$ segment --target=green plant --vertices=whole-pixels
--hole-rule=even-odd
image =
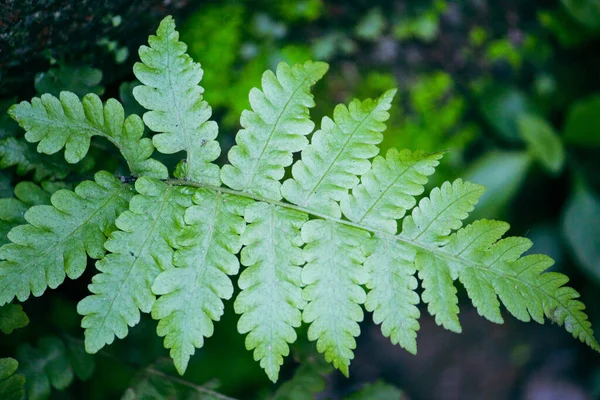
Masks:
[[[51,205],[33,205],[25,214],[26,224],[15,227],[7,234],[10,242],[0,248],[0,304],[25,300],[83,275],[88,257],[98,260],[89,295],[78,304],[89,354],[128,334],[128,329],[140,321],[140,312],[151,313],[179,372],[184,374],[190,357],[213,332],[213,324],[224,312],[223,302],[235,293],[230,277],[239,273],[239,262],[245,267],[238,279],[239,291],[234,303],[239,332],[246,335],[246,346],[274,382],[302,322],[309,324],[308,336],[329,363],[347,375],[365,306],[390,340],[415,354],[420,298],[441,326],[460,333],[456,280],[460,280],[481,316],[501,324],[500,301],[518,320],[542,322],[547,317],[593,348],[600,350],[576,290],[566,286],[567,276],[545,271],[554,261],[546,255],[524,255],[532,243],[524,237],[502,238],[510,226],[501,221],[483,220],[461,227],[484,191],[482,186],[459,180],[444,183],[416,202],[443,154],[389,150],[385,156],[377,156],[395,90],[386,91],[380,98],[336,106],[332,118],[325,117],[316,132],[308,110],[315,105],[309,88],[326,73],[328,64],[310,61],[290,67],[283,63],[263,75],[262,88],[249,91],[252,110],[243,111],[235,145],[228,153],[229,164],[220,167],[213,162],[220,155],[216,123],[210,120],[212,108],[203,100],[202,69],[187,54],[170,17],[165,19],[140,52],[141,61],[133,69],[141,84],[132,90],[137,101],[148,110],[142,119],[134,114],[126,118],[121,104],[112,98],[103,104],[94,93],[80,98],[66,91],[57,98],[49,94],[12,106],[9,113],[26,131],[26,140],[37,143],[39,153],[55,154],[64,148],[66,162],[77,163],[86,157],[92,136],[99,136],[116,145],[131,174],[120,179],[105,171],[96,172],[93,181],[83,181],[73,190],[61,189],[52,194]],[[167,167],[152,157],[153,150],[166,154],[186,152],[170,179]],[[143,138],[144,124],[155,133],[152,139]],[[417,274],[424,290],[419,296]]]

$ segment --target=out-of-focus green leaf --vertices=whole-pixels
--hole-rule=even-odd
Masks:
[[[567,143],[575,145],[588,146],[600,146],[600,95],[597,94],[582,100],[573,105],[569,110],[564,129],[565,134],[564,138]]]
[[[100,84],[103,75],[101,70],[88,67],[74,67],[62,66],[58,68],[52,68],[46,72],[38,73],[35,78],[35,89],[40,94],[49,93],[55,96],[59,95],[61,91],[70,91],[82,97],[90,92],[101,96],[104,92],[104,88]]]
[[[600,29],[600,0],[561,0],[561,3],[568,13],[581,24],[586,27],[592,29]]]
[[[1,171],[0,170],[0,198],[5,198],[10,196],[12,192],[12,188],[9,175]]]
[[[576,188],[569,201],[565,209],[562,220],[562,224],[563,234],[570,248],[583,271],[598,282],[600,282],[600,224],[597,222],[600,215],[600,199],[582,185]]]
[[[516,141],[520,139],[517,127],[517,120],[519,116],[525,113],[534,111],[533,107],[525,95],[519,89],[512,87],[504,87],[496,85],[492,85],[487,88],[480,97],[480,108],[484,116],[490,125],[504,138],[512,141]]]
[[[347,400],[401,400],[403,395],[401,390],[394,386],[378,380],[377,382],[366,384],[358,391],[345,398]]]
[[[317,394],[325,390],[326,386],[325,376],[333,371],[333,368],[320,356],[315,357],[313,356],[304,361],[296,370],[293,377],[289,380],[283,383],[273,395],[272,400],[309,400],[314,399]]]
[[[485,185],[486,191],[479,201],[478,205],[475,209],[470,218],[472,220],[484,217],[489,218],[494,218],[499,217],[508,204],[516,194],[520,187],[525,177],[532,158],[528,153],[524,152],[492,151],[485,154],[474,163],[467,171],[465,175],[465,180]]]
[[[322,0],[297,0],[293,2],[279,2],[279,12],[282,17],[289,21],[305,20],[310,21],[317,19],[323,11],[324,5]]]
[[[529,150],[534,157],[550,172],[555,174],[560,172],[563,167],[565,159],[565,152],[561,141],[551,126],[544,120],[532,114],[524,114],[519,117],[517,122],[520,135],[528,145]]]
[[[24,393],[25,378],[19,374],[15,374],[18,367],[18,362],[11,358],[0,359],[0,398],[4,400],[22,400]]]
[[[374,41],[382,36],[383,33],[387,26],[387,22],[381,11],[381,9],[377,8],[373,8],[363,17],[355,28],[355,33],[359,38],[367,40]]]
[[[558,8],[553,10],[547,10],[541,11],[538,15],[540,24],[554,34],[562,46],[568,48],[578,46],[598,35],[600,32],[581,25],[563,8]]]
[[[21,305],[15,304],[6,304],[0,308],[0,330],[5,334],[9,334],[13,332],[13,330],[24,327],[29,324],[29,319],[23,310]]]

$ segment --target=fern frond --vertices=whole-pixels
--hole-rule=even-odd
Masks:
[[[398,229],[396,221],[404,217],[406,211],[411,209],[416,205],[415,196],[422,194],[429,175],[433,174],[435,167],[439,164],[438,160],[442,157],[441,153],[426,155],[421,152],[412,153],[408,150],[398,151],[392,148],[387,153],[385,158],[379,156],[374,159],[371,169],[361,176],[361,184],[352,190],[352,195],[346,194],[341,200],[341,209],[345,216],[353,222],[375,228],[394,235]]]
[[[24,181],[18,183],[14,189],[15,198],[0,198],[0,246],[8,242],[7,233],[16,226],[28,223],[23,216],[27,209],[35,205],[50,204],[50,194],[37,185],[31,182]]]
[[[292,168],[293,179],[286,180],[281,189],[284,198],[294,204],[324,212],[337,218],[341,215],[338,201],[346,194],[347,190],[357,185],[359,175],[368,171],[372,165],[369,160],[380,152],[377,146],[383,139],[383,132],[386,127],[384,123],[389,117],[388,109],[397,90],[389,90],[376,100],[367,99],[363,102],[354,99],[347,107],[341,104],[335,107],[333,120],[327,117],[323,118],[321,128],[313,134],[310,145],[302,151],[300,160],[295,163]]]
[[[254,351],[254,357],[260,364],[272,381],[276,382],[283,358],[289,354],[289,343],[294,343],[297,337],[294,328],[301,326],[301,310],[306,304],[302,298],[301,267],[304,261],[300,247],[303,243],[300,234],[300,229],[308,218],[306,214],[261,202],[256,202],[247,207],[244,214],[247,226],[242,236],[244,247],[241,253],[241,263],[247,267],[240,276],[238,283],[241,291],[234,304],[236,313],[242,314],[238,323],[238,332],[247,333],[246,348]]]
[[[228,154],[229,164],[222,167],[221,178],[222,182],[231,188],[260,196],[267,199],[281,200],[280,181],[284,174],[284,168],[292,164],[292,153],[303,150],[309,143],[305,136],[312,132],[314,124],[309,117],[309,108],[314,107],[315,103],[309,90],[326,72],[329,66],[325,63],[309,61],[303,64],[297,64],[291,68],[283,62],[278,65],[276,74],[270,71],[264,73],[262,79],[262,91],[254,87],[250,92],[250,103],[253,111],[244,110],[240,121],[243,128],[236,135],[236,145],[232,147]]]
[[[39,296],[43,294],[47,287],[54,289],[64,281],[66,275],[72,279],[78,278],[83,272],[87,263],[86,253],[92,258],[98,259],[103,256],[105,251],[103,246],[107,236],[113,229],[115,219],[120,212],[125,209],[131,196],[129,187],[124,185],[109,173],[100,171],[95,176],[95,181],[85,181],[77,186],[74,191],[60,190],[53,194],[51,198],[52,205],[41,205],[30,208],[25,215],[28,224],[15,227],[9,232],[8,237],[12,242],[0,247],[0,304],[4,304],[16,297],[21,301],[26,300],[30,295]]]
[[[7,400],[21,400],[23,397],[25,392],[24,388],[25,384],[25,377],[16,373],[18,366],[18,362],[12,358],[2,358],[0,361],[0,398]]]
[[[24,101],[9,108],[9,115],[26,130],[25,138],[32,143],[38,142],[37,152],[53,155],[65,147],[65,160],[70,163],[77,163],[88,153],[91,136],[100,136],[106,138],[118,148],[125,159],[132,173],[138,176],[147,175],[163,179],[168,176],[166,167],[157,161],[149,158],[153,152],[152,142],[147,138],[142,139],[143,131],[143,123],[138,116],[132,115],[125,119],[123,107],[116,99],[110,99],[103,105],[99,97],[94,94],[85,95],[82,101],[72,92],[61,92],[59,98],[47,94],[32,99],[31,103]]]
[[[153,178],[142,177],[136,181],[135,187],[138,194],[131,200],[128,211],[123,212],[116,220],[118,230],[114,230],[104,246],[110,253],[96,263],[96,268],[100,271],[93,279],[89,289],[93,294],[86,297],[77,306],[78,313],[84,316],[81,324],[85,331],[85,345],[88,352],[95,353],[105,345],[113,342],[115,335],[120,338],[127,336],[128,328],[138,323],[140,318],[139,310],[146,313],[151,312],[155,299],[150,286],[161,271],[172,268],[173,247],[176,247],[175,238],[184,225],[183,216],[186,208],[191,204],[190,195],[185,194],[185,188],[173,187]]]
[[[167,17],[161,22],[156,34],[149,37],[149,47],[141,46],[139,52],[141,62],[134,64],[134,74],[143,85],[136,86],[133,91],[134,98],[149,111],[142,116],[147,126],[158,134],[153,136],[152,142],[161,153],[171,154],[185,149],[187,156],[186,163],[178,165],[176,176],[213,185],[220,185],[218,165],[211,163],[220,156],[220,147],[216,139],[218,128],[214,121],[209,121],[212,112],[211,108],[203,99],[202,94],[204,90],[199,84],[204,73],[199,64],[194,62],[186,52],[187,46],[178,40],[179,34],[175,29],[175,23],[171,17]]]
[[[303,290],[303,298],[309,302],[303,312],[303,321],[309,324],[308,339],[317,341],[317,350],[325,355],[326,360],[331,363],[345,375],[349,374],[348,367],[353,356],[353,350],[356,346],[355,338],[361,332],[358,323],[363,320],[363,312],[360,305],[366,301],[366,295],[361,286],[368,282],[369,272],[363,265],[365,258],[361,249],[368,241],[370,236],[367,232],[330,221],[320,220],[311,220],[302,226],[302,238],[305,243],[304,252],[306,263],[302,272],[302,281],[306,286]]]
[[[176,240],[178,249],[174,256],[174,268],[167,269],[159,274],[152,286],[153,294],[160,295],[152,310],[152,318],[159,320],[157,331],[160,336],[165,336],[165,347],[171,349],[171,356],[179,373],[184,374],[190,356],[203,345],[204,337],[212,336],[213,330],[212,320],[219,320],[224,310],[222,299],[229,299],[233,293],[233,286],[228,275],[236,275],[239,270],[239,263],[236,256],[242,245],[240,234],[244,231],[245,223],[243,217],[244,208],[251,201],[241,197],[224,195],[200,188],[193,196],[194,205],[186,209],[184,219],[187,226],[182,229]]]
[[[417,280],[414,276],[416,269],[413,262],[416,253],[414,249],[396,240],[375,235],[369,245],[371,248],[365,264],[369,274],[369,280],[366,285],[369,290],[365,303],[366,310],[373,312],[373,321],[377,324],[381,324],[381,329],[384,336],[389,337],[393,344],[398,344],[415,355],[417,350],[416,338],[420,325],[418,321],[420,313],[416,305],[420,302],[419,296],[415,291],[417,287]]]
[[[0,307],[0,330],[5,334],[10,334],[16,329],[24,327],[29,324],[29,319],[27,315],[23,310],[21,305],[15,304],[6,304]]]
[[[94,369],[94,361],[91,355],[84,353],[82,349],[77,348],[78,344],[68,340],[64,342],[56,337],[44,337],[38,343],[38,349],[27,344],[21,345],[17,350],[17,358],[19,362],[19,371],[26,378],[25,391],[25,398],[33,400],[47,399],[50,395],[52,387],[61,390],[71,385],[75,376],[83,380],[90,377]]]
[[[27,142],[21,138],[11,137],[0,140],[0,169],[15,167],[18,175],[25,175],[33,171],[33,179],[38,182],[46,178],[63,179],[69,174],[69,168],[63,163],[56,162],[56,158],[42,155],[36,152],[35,146]]]

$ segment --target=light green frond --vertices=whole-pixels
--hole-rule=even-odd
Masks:
[[[95,259],[101,258],[105,251],[103,246],[107,236],[114,228],[114,222],[118,214],[126,208],[131,195],[130,188],[119,181],[109,173],[101,171],[95,175],[95,181],[85,181],[78,185],[74,192],[67,190],[59,190],[51,196],[52,205],[41,205],[30,208],[25,215],[28,224],[15,227],[9,232],[8,237],[11,242],[0,248],[0,304],[5,304],[15,297],[21,301],[25,300],[32,294],[37,297],[42,295],[47,287],[54,289],[64,281],[65,275],[72,279],[78,278],[84,272],[87,262],[86,254]]]
[[[85,345],[88,352],[95,353],[105,345],[113,342],[115,336],[122,338],[127,335],[128,327],[133,326],[139,322],[141,312],[150,312],[154,304],[155,297],[151,290],[152,283],[161,271],[172,268],[173,249],[178,232],[184,225],[183,216],[186,208],[191,204],[190,195],[186,194],[184,188],[171,186],[153,178],[143,178],[137,180],[135,187],[138,194],[131,200],[128,211],[123,212],[116,221],[117,230],[112,233],[105,246],[110,253],[96,263],[96,268],[101,272],[95,275],[88,290],[93,293],[82,300],[77,307],[78,313],[84,316],[81,325],[85,330]]]
[[[311,220],[302,226],[302,239],[306,244],[303,250],[306,263],[302,272],[302,281],[306,286],[303,290],[303,298],[309,302],[303,312],[303,321],[310,324],[308,332],[308,340],[317,341],[317,350],[325,355],[325,359],[347,376],[349,373],[348,369],[356,343],[354,338],[360,334],[359,322],[364,318],[361,306],[366,300],[366,295],[361,286],[369,281],[368,271],[363,265],[365,258],[361,248],[371,238],[367,232],[325,220]]]
[[[176,367],[181,375],[185,372],[190,356],[203,345],[204,338],[213,335],[213,320],[218,321],[223,313],[224,307],[222,299],[229,299],[233,293],[233,286],[228,275],[237,275],[240,265],[236,256],[242,246],[240,235],[245,229],[243,210],[250,200],[236,196],[230,196],[199,188],[193,195],[194,205],[186,210],[184,220],[187,225],[182,229],[177,238],[178,249],[174,256],[174,267],[159,273],[152,286],[153,293],[160,296],[155,303],[152,312],[152,317],[159,320],[157,331],[160,336],[165,336],[165,347],[169,348]]]
[[[394,235],[397,231],[397,220],[403,218],[406,212],[414,207],[416,202],[414,197],[423,193],[428,176],[432,175],[443,153],[438,153],[427,155],[421,152],[412,152],[408,150],[397,151],[393,148],[387,151],[386,158],[379,156],[374,159],[371,169],[361,176],[361,184],[353,189],[351,195],[347,194],[342,198],[341,205],[342,211],[347,218],[354,222],[376,228]]]
[[[134,64],[134,74],[143,85],[136,86],[133,91],[134,98],[149,111],[142,116],[147,126],[158,134],[153,136],[153,143],[161,153],[170,154],[185,150],[187,159],[185,163],[178,165],[176,176],[212,185],[219,186],[219,167],[211,162],[220,156],[220,147],[217,141],[218,125],[213,121],[209,121],[212,112],[211,108],[202,96],[204,90],[199,84],[204,73],[199,64],[194,62],[186,52],[187,46],[178,40],[180,35],[175,29],[175,23],[171,17],[167,17],[161,22],[156,34],[149,37],[149,47],[141,46],[139,52],[141,62]]]
[[[358,176],[368,172],[371,166],[370,159],[378,154],[379,150],[377,146],[383,139],[383,132],[386,127],[385,122],[389,117],[388,109],[397,90],[389,90],[375,101],[368,99],[364,101],[354,100],[347,107],[342,104],[335,107],[333,120],[327,117],[323,118],[321,128],[313,134],[310,145],[302,151],[300,160],[295,163],[292,168],[293,179],[286,180],[281,189],[283,197],[292,203],[328,214],[338,218],[341,214],[338,202],[346,195],[348,190],[358,184]]]
[[[448,265],[437,255],[426,252],[422,252],[417,255],[415,262],[419,277],[422,282],[423,291],[421,297],[424,303],[428,304],[428,312],[435,317],[436,323],[451,331],[459,333],[462,331],[458,317],[459,310],[457,292]]]
[[[243,128],[236,135],[236,144],[228,153],[229,164],[224,166],[221,173],[223,183],[233,189],[247,192],[273,200],[281,199],[279,180],[284,177],[284,168],[293,163],[292,154],[302,150],[309,144],[305,136],[312,132],[314,125],[309,116],[309,109],[315,105],[310,89],[326,72],[328,67],[327,63],[307,61],[303,64],[297,64],[290,68],[286,63],[280,63],[275,74],[269,70],[264,73],[262,79],[262,91],[254,87],[250,92],[250,103],[253,111],[244,110],[240,121]]]
[[[241,315],[238,324],[238,331],[243,334],[248,333],[246,340],[246,348],[250,350],[254,349],[254,357],[260,364],[272,381],[276,382],[283,358],[289,354],[288,343],[293,343],[297,338],[294,328],[301,326],[301,309],[306,305],[302,297],[301,266],[304,262],[301,246],[303,242],[300,236],[300,229],[308,217],[306,214],[261,202],[250,204],[246,209],[244,215],[248,225],[242,236],[244,247],[241,253],[241,263],[246,267],[240,276],[238,283],[241,290],[234,303],[235,312]]]
[[[369,273],[368,291],[365,308],[373,313],[373,319],[376,324],[381,324],[381,329],[384,336],[389,337],[393,344],[398,344],[413,354],[417,352],[416,337],[420,326],[418,320],[420,313],[416,306],[420,301],[419,296],[415,291],[417,287],[417,280],[414,276],[415,272],[414,260],[416,253],[414,249],[390,238],[384,238],[376,235],[370,244],[369,255],[364,264]]]
[[[428,197],[421,200],[417,208],[413,209],[410,216],[404,217],[401,236],[410,240],[434,244],[445,244],[452,230],[460,228],[462,224],[462,220],[466,218],[485,190],[483,186],[458,179],[452,183],[446,182],[439,188],[434,188]]]
[[[11,358],[2,358],[0,361],[0,398],[7,400],[21,400],[24,395],[25,378],[20,374],[16,373],[19,365],[15,359]]]
[[[141,119],[137,115],[132,115],[125,119],[123,107],[116,99],[109,99],[104,105],[96,94],[87,94],[81,102],[76,95],[70,92],[61,92],[59,98],[47,94],[32,99],[31,103],[24,101],[10,108],[9,113],[26,131],[25,138],[32,143],[39,142],[37,149],[39,153],[53,154],[65,147],[65,160],[70,163],[77,163],[88,153],[91,136],[100,136],[106,138],[118,148],[125,159],[132,173],[137,176],[147,175],[163,179],[167,177],[166,167],[157,161],[150,158],[154,149],[150,140],[146,138],[142,139],[143,127]]]

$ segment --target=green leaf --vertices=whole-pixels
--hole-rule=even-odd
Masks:
[[[414,260],[416,253],[414,249],[395,240],[385,237],[380,237],[376,235],[370,244],[369,254],[364,264],[369,273],[369,280],[367,284],[368,292],[365,304],[366,311],[373,312],[373,321],[377,324],[381,324],[381,329],[384,336],[389,338],[393,344],[398,344],[414,355],[417,351],[416,336],[420,326],[418,320],[420,313],[416,306],[420,301],[419,297],[415,290],[417,286],[417,280],[414,276],[416,269],[414,265]]]
[[[444,244],[451,230],[460,228],[462,224],[461,220],[466,218],[485,190],[483,186],[457,179],[452,183],[446,182],[439,188],[434,188],[428,197],[421,200],[418,207],[412,210],[411,215],[404,218],[401,236],[414,241],[421,241],[436,244]]]
[[[481,96],[480,101],[480,107],[483,115],[491,126],[503,137],[511,141],[515,141],[519,140],[517,121],[518,117],[526,113],[535,111],[529,100],[522,92],[515,88],[492,85],[485,90]]]
[[[465,180],[480,184],[486,187],[486,191],[479,200],[478,205],[471,215],[471,219],[486,217],[491,218],[500,217],[506,210],[511,200],[516,196],[524,181],[532,161],[532,157],[528,152],[522,151],[491,151],[486,153],[472,164],[464,174]]]
[[[39,348],[34,348],[27,344],[21,345],[17,350],[17,358],[19,361],[19,371],[26,379],[26,394],[25,398],[33,400],[47,399],[50,395],[52,387],[59,390],[63,390],[73,383],[74,373],[65,344],[59,339],[55,337],[45,337],[38,342]],[[88,355],[85,363],[93,363],[92,358]]]
[[[140,317],[140,310],[147,313],[151,311],[155,301],[155,296],[152,292],[151,285],[161,271],[172,268],[173,249],[177,235],[184,225],[183,217],[185,209],[191,204],[190,196],[185,189],[168,185],[156,179],[143,177],[137,180],[135,187],[138,194],[131,200],[128,211],[123,212],[116,221],[116,229],[104,245],[110,253],[95,264],[100,273],[96,274],[88,288],[93,294],[86,297],[77,306],[78,313],[84,316],[81,324],[85,331],[85,346],[88,353],[95,353],[105,345],[113,342],[115,335],[119,338],[124,338],[128,332],[128,328],[138,324]]]
[[[178,248],[173,260],[175,268],[166,269],[157,276],[152,285],[153,294],[160,296],[153,306],[152,317],[159,320],[157,331],[160,336],[165,336],[165,347],[171,349],[171,356],[179,373],[184,375],[190,356],[203,345],[204,337],[212,336],[213,330],[212,320],[218,321],[225,310],[222,299],[230,299],[233,293],[233,285],[228,275],[236,275],[239,270],[239,263],[236,256],[242,245],[240,234],[244,231],[245,223],[241,216],[249,200],[240,197],[225,195],[202,189],[195,192],[193,196],[194,205],[186,209],[184,219],[187,226],[180,231],[176,240]]]
[[[39,142],[36,151],[46,154],[53,154],[65,147],[65,160],[70,163],[78,163],[88,152],[92,135],[106,138],[118,148],[125,159],[132,173],[137,176],[148,175],[163,179],[167,177],[166,167],[150,158],[154,149],[149,138],[143,138],[143,123],[138,116],[132,115],[125,119],[123,107],[116,99],[110,99],[103,105],[99,97],[93,94],[84,95],[82,102],[74,93],[62,91],[59,98],[47,94],[33,98],[31,103],[24,101],[9,108],[9,114],[27,131],[24,138],[33,143]]]
[[[104,89],[100,83],[102,80],[102,71],[98,69],[87,67],[71,67],[62,65],[58,68],[52,68],[47,71],[36,74],[35,81],[35,88],[38,93],[47,93],[58,96],[61,91],[66,90],[74,93],[79,96],[83,96],[89,93],[93,93],[100,96],[104,93]]]
[[[517,123],[520,135],[528,145],[530,151],[536,159],[540,161],[545,168],[550,172],[556,174],[562,170],[565,160],[565,152],[561,141],[550,125],[542,119],[534,115],[528,114],[524,114],[518,118]]]
[[[582,186],[575,189],[564,210],[562,221],[562,231],[570,248],[583,271],[598,282],[600,282],[600,225],[597,218],[600,214],[600,199],[589,190]]]
[[[18,367],[18,362],[12,358],[2,358],[0,361],[0,398],[7,400],[21,400],[24,395],[25,378],[19,374],[15,374]]]
[[[589,29],[600,29],[600,0],[561,0],[562,5],[574,19]]]
[[[244,247],[241,253],[241,263],[246,267],[240,276],[238,283],[241,290],[234,304],[235,312],[241,315],[238,325],[238,331],[243,334],[248,333],[245,343],[247,349],[254,350],[254,357],[260,364],[272,381],[276,382],[283,358],[289,354],[288,344],[296,341],[297,336],[294,329],[301,325],[301,310],[306,304],[302,297],[301,265],[305,262],[300,247],[303,243],[300,234],[300,229],[307,218],[306,214],[260,202],[249,205],[244,212],[245,220],[248,225],[242,236]]]
[[[398,151],[392,148],[387,153],[386,158],[379,156],[374,159],[372,167],[361,178],[361,184],[352,189],[352,195],[348,195],[342,198],[341,205],[342,211],[347,218],[354,222],[376,228],[392,234],[397,232],[397,220],[403,218],[407,210],[412,209],[416,203],[414,196],[422,194],[424,190],[423,185],[427,184],[427,176],[433,174],[435,167],[439,164],[438,160],[442,157],[441,153],[426,155],[419,152],[413,153],[408,150]]]
[[[401,390],[394,386],[378,380],[377,382],[366,384],[358,391],[345,398],[347,400],[400,400],[405,398],[404,394]]]
[[[48,178],[59,179],[63,179],[69,174],[69,168],[56,157],[52,157],[37,153],[34,146],[28,143],[21,138],[10,137],[0,140],[0,169],[15,167],[18,175],[26,175],[33,170],[33,178],[36,182]]]
[[[23,181],[16,185],[14,191],[16,198],[4,198],[0,199],[0,246],[9,242],[7,235],[10,230],[16,226],[26,224],[24,215],[28,208],[35,205],[50,204],[50,194],[32,182]]]
[[[0,308],[0,330],[5,334],[9,334],[13,332],[13,330],[27,326],[29,323],[29,319],[23,310],[21,305],[13,304],[6,304]]]
[[[116,217],[125,208],[131,196],[129,187],[124,185],[107,172],[102,171],[95,174],[95,181],[85,181],[77,186],[75,191],[59,190],[51,196],[52,205],[40,205],[31,208],[24,214],[28,224],[14,227],[7,236],[13,242],[0,247],[0,304],[5,304],[15,297],[21,301],[25,300],[32,294],[37,297],[42,295],[47,287],[54,289],[64,281],[65,275],[72,279],[76,279],[84,272],[87,262],[86,254],[93,258],[98,259],[104,255],[104,243],[108,234],[112,231]]]
[[[175,28],[175,23],[171,17],[166,17],[159,25],[156,36],[149,36],[150,47],[141,46],[139,52],[141,62],[134,64],[134,73],[142,85],[133,88],[133,94],[137,101],[148,110],[143,117],[147,126],[158,134],[154,135],[152,140],[157,150],[162,153],[170,154],[186,150],[186,162],[178,166],[176,176],[213,185],[219,185],[219,167],[211,162],[219,157],[220,147],[216,140],[218,128],[214,121],[209,121],[212,111],[210,107],[203,99],[202,94],[204,90],[199,84],[204,71],[186,53],[187,46],[178,40],[179,35]]]
[[[309,144],[305,136],[312,132],[314,124],[309,117],[308,109],[315,105],[313,98],[309,91],[311,86],[323,76],[329,67],[326,63],[309,61],[303,64],[297,64],[291,68],[286,63],[280,63],[275,74],[269,70],[264,73],[262,79],[262,91],[254,87],[250,92],[250,103],[253,111],[244,110],[241,117],[242,128],[236,136],[236,144],[228,153],[229,164],[224,166],[221,173],[223,183],[235,190],[245,191],[268,199],[281,200],[280,181],[284,174],[284,168],[293,163],[292,154],[302,150]]]
[[[564,139],[567,143],[580,146],[600,146],[600,135],[597,128],[600,123],[600,95],[594,95],[576,103],[570,108],[568,112],[564,129],[565,134]]]
[[[274,394],[271,400],[310,400],[315,399],[316,395],[324,391],[326,387],[325,375],[331,373],[331,367],[320,357],[312,357],[302,362],[295,371],[293,377],[282,384]]]
[[[376,100],[367,99],[363,102],[355,100],[347,107],[341,104],[335,107],[333,120],[327,117],[323,118],[320,130],[316,131],[311,138],[311,144],[302,151],[300,160],[295,163],[292,168],[293,179],[286,180],[281,189],[282,196],[290,202],[301,206],[318,210],[338,218],[342,215],[338,202],[346,194],[347,190],[359,184],[357,175],[365,174],[371,167],[370,159],[380,151],[377,146],[383,139],[382,133],[386,127],[384,123],[389,117],[388,109],[397,90],[389,90]]]
[[[325,359],[347,376],[349,375],[348,367],[353,356],[353,350],[356,346],[355,337],[360,334],[359,322],[363,320],[363,312],[360,306],[367,298],[361,286],[369,280],[368,270],[363,266],[365,259],[361,248],[369,239],[369,234],[365,231],[324,220],[310,220],[302,226],[302,239],[306,244],[303,250],[306,263],[302,271],[302,281],[306,286],[303,290],[303,298],[309,302],[303,312],[303,321],[310,324],[308,332],[309,341],[317,340],[317,350],[325,355]]]

